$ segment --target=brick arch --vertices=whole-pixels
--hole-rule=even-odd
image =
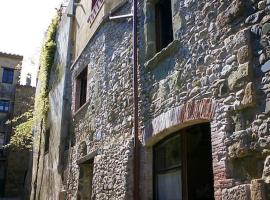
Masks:
[[[198,100],[193,100],[189,101],[182,105],[177,107],[170,110],[165,113],[163,113],[152,120],[151,122],[146,125],[143,131],[143,143],[147,146],[151,146],[158,141],[162,139],[168,135],[176,131],[185,127],[201,123],[210,122],[213,120],[215,114],[216,106],[215,101],[209,98]]]

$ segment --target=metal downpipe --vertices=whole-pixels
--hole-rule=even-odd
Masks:
[[[140,151],[139,132],[139,125],[138,106],[139,102],[138,95],[138,57],[137,34],[137,23],[138,25],[137,18],[137,0],[133,0],[133,88],[134,108],[134,159],[134,189],[133,194],[134,200],[139,200],[140,198],[139,177],[140,179]]]

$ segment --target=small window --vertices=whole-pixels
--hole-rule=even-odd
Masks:
[[[173,34],[172,17],[171,0],[160,0],[156,3],[155,8],[155,18],[156,24],[155,22],[156,30],[156,51],[158,52],[162,49],[166,47],[167,45],[173,41]]]
[[[79,185],[78,189],[77,198],[78,200],[91,199],[92,199],[92,187],[93,173],[94,163],[94,159],[91,159],[79,165],[80,170],[79,173]]]
[[[12,84],[13,82],[14,71],[13,69],[3,68],[3,74],[2,81],[3,83],[7,83]]]
[[[76,82],[77,84],[77,90],[76,95],[77,101],[76,105],[77,103],[77,108],[79,108],[85,104],[86,103],[87,89],[87,66],[80,74],[77,78]]]
[[[92,10],[96,4],[98,0],[92,0]]]
[[[45,138],[45,145],[44,149],[45,153],[48,153],[49,149],[50,137],[50,129],[48,129],[47,131],[46,129]]]
[[[9,106],[10,108],[9,101],[4,100],[0,100],[0,112],[9,112]]]

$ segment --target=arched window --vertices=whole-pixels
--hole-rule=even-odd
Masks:
[[[212,160],[211,139],[211,135],[209,123],[193,126],[176,133],[172,136],[163,140],[154,147],[154,199],[159,200],[214,200]]]

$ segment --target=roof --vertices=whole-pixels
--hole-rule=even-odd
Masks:
[[[0,56],[5,57],[7,57],[17,59],[21,59],[22,61],[23,57],[23,56],[15,54],[13,54],[2,52],[0,50]]]

